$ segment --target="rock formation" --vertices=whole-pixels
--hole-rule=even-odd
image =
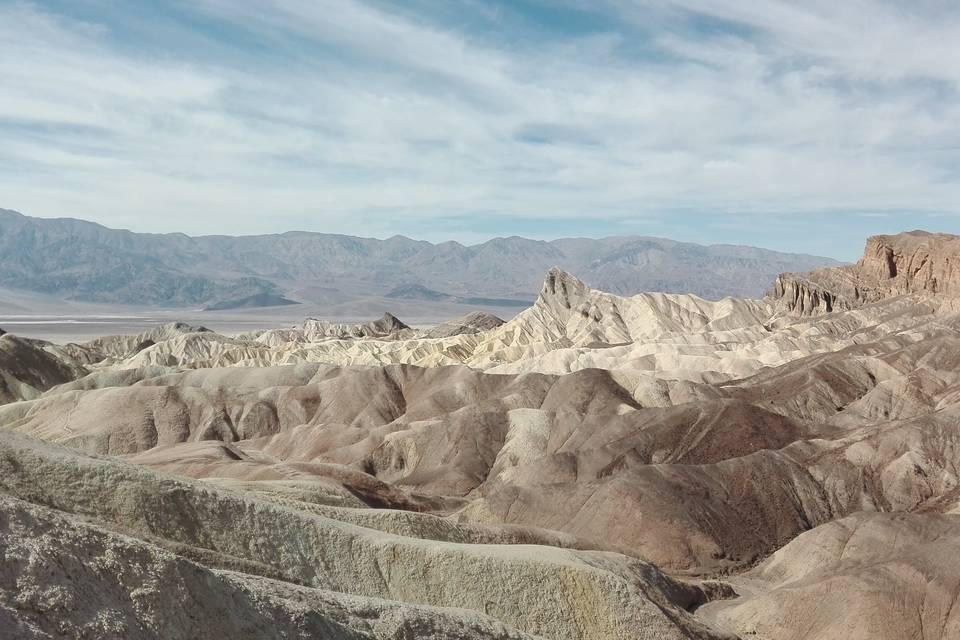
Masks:
[[[477,311],[457,319],[445,322],[426,331],[423,336],[427,338],[448,338],[463,334],[475,334],[495,329],[505,324],[504,320],[494,315],[488,313]]]
[[[56,346],[39,341],[25,339],[9,334],[1,334],[0,339],[0,404],[37,397],[43,392],[59,384],[70,381],[85,374],[86,369]]]
[[[952,297],[960,293],[960,272],[954,268],[960,261],[960,237],[946,234],[932,234],[921,230],[895,235],[881,235],[868,238],[863,256],[855,265],[839,268],[817,270],[804,274],[783,274],[776,280],[772,294],[789,311],[807,315],[830,312],[836,309],[848,309],[896,296],[915,293],[941,294]]]
[[[213,333],[204,327],[195,327],[182,322],[171,322],[133,336],[119,335],[101,337],[80,345],[76,345],[78,353],[86,352],[86,358],[92,362],[98,362],[107,358],[122,359],[130,357],[155,344],[195,333]]]
[[[275,329],[239,336],[240,339],[247,339],[259,344],[273,347],[289,343],[301,344],[324,341],[329,339],[350,340],[359,338],[378,339],[397,339],[415,336],[410,327],[391,314],[386,312],[380,319],[364,323],[337,323],[314,318],[309,318],[299,325],[289,329]]]

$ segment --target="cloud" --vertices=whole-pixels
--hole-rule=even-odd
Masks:
[[[162,16],[138,13],[136,3],[67,5],[14,3],[0,8],[0,204],[36,215],[69,215],[142,230],[203,232],[264,232],[298,228],[373,235],[405,233],[430,237],[473,237],[476,216],[495,216],[511,234],[510,220],[555,222],[594,218],[599,236],[635,219],[688,214],[793,216],[914,210],[928,214],[954,212],[960,195],[957,171],[960,142],[960,67],[960,13],[943,3],[819,2],[668,0],[598,3],[588,21],[580,8],[542,5],[521,14],[514,5],[463,2],[440,9],[433,3],[403,5],[355,0],[202,0],[170,5]],[[460,235],[450,220],[465,220]]]

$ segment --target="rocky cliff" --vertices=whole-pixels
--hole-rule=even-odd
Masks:
[[[894,235],[879,235],[868,238],[863,256],[856,264],[844,267],[821,269],[802,274],[786,273],[778,276],[770,295],[788,312],[800,315],[811,315],[852,308],[868,303],[905,294],[942,294],[948,296],[960,295],[960,272],[955,268],[960,261],[960,236],[920,231],[912,231]]]
[[[937,234],[920,231],[914,231],[891,236],[874,236],[868,239],[863,257],[856,265],[859,277],[868,285],[883,293],[896,295],[917,292],[942,293],[955,296],[960,290],[960,273],[954,267],[960,260],[960,237],[946,234]]]
[[[836,293],[819,284],[814,280],[799,274],[786,273],[778,276],[775,282],[771,295],[779,301],[790,312],[805,316],[816,315],[849,308],[850,305],[846,298],[839,297]]]

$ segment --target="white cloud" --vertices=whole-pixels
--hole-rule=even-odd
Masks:
[[[386,11],[356,0],[321,2],[302,0],[208,0],[179,7],[248,36],[220,43],[217,55],[126,42],[109,15],[90,15],[82,22],[23,3],[0,7],[0,204],[37,215],[70,215],[143,230],[261,232],[308,226],[317,230],[384,234],[427,226],[430,220],[487,213],[549,219],[590,215],[616,220],[673,210],[799,214],[824,211],[952,210],[960,200],[960,182],[954,180],[960,144],[960,68],[948,62],[960,58],[960,12],[911,9],[875,0],[848,3],[696,0],[659,0],[609,5],[626,26],[619,32],[507,42],[482,31]],[[705,30],[689,24],[692,16],[724,20],[747,29]]]

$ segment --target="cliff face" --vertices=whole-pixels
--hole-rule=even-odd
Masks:
[[[848,300],[838,297],[835,293],[824,288],[813,281],[796,274],[782,274],[776,279],[771,295],[791,312],[802,316],[815,315],[849,308]]]
[[[874,236],[868,239],[863,258],[856,264],[862,278],[879,289],[884,289],[892,295],[917,292],[925,292],[955,295],[960,292],[960,272],[955,268],[960,259],[960,237],[946,234],[933,234],[919,231],[889,236]]]
[[[855,265],[829,269],[821,269],[803,274],[785,273],[778,277],[770,294],[785,311],[799,315],[813,315],[854,308],[867,303],[905,294],[923,293],[953,296],[960,294],[960,236],[913,231],[894,235],[879,235],[868,238],[863,256]]]

